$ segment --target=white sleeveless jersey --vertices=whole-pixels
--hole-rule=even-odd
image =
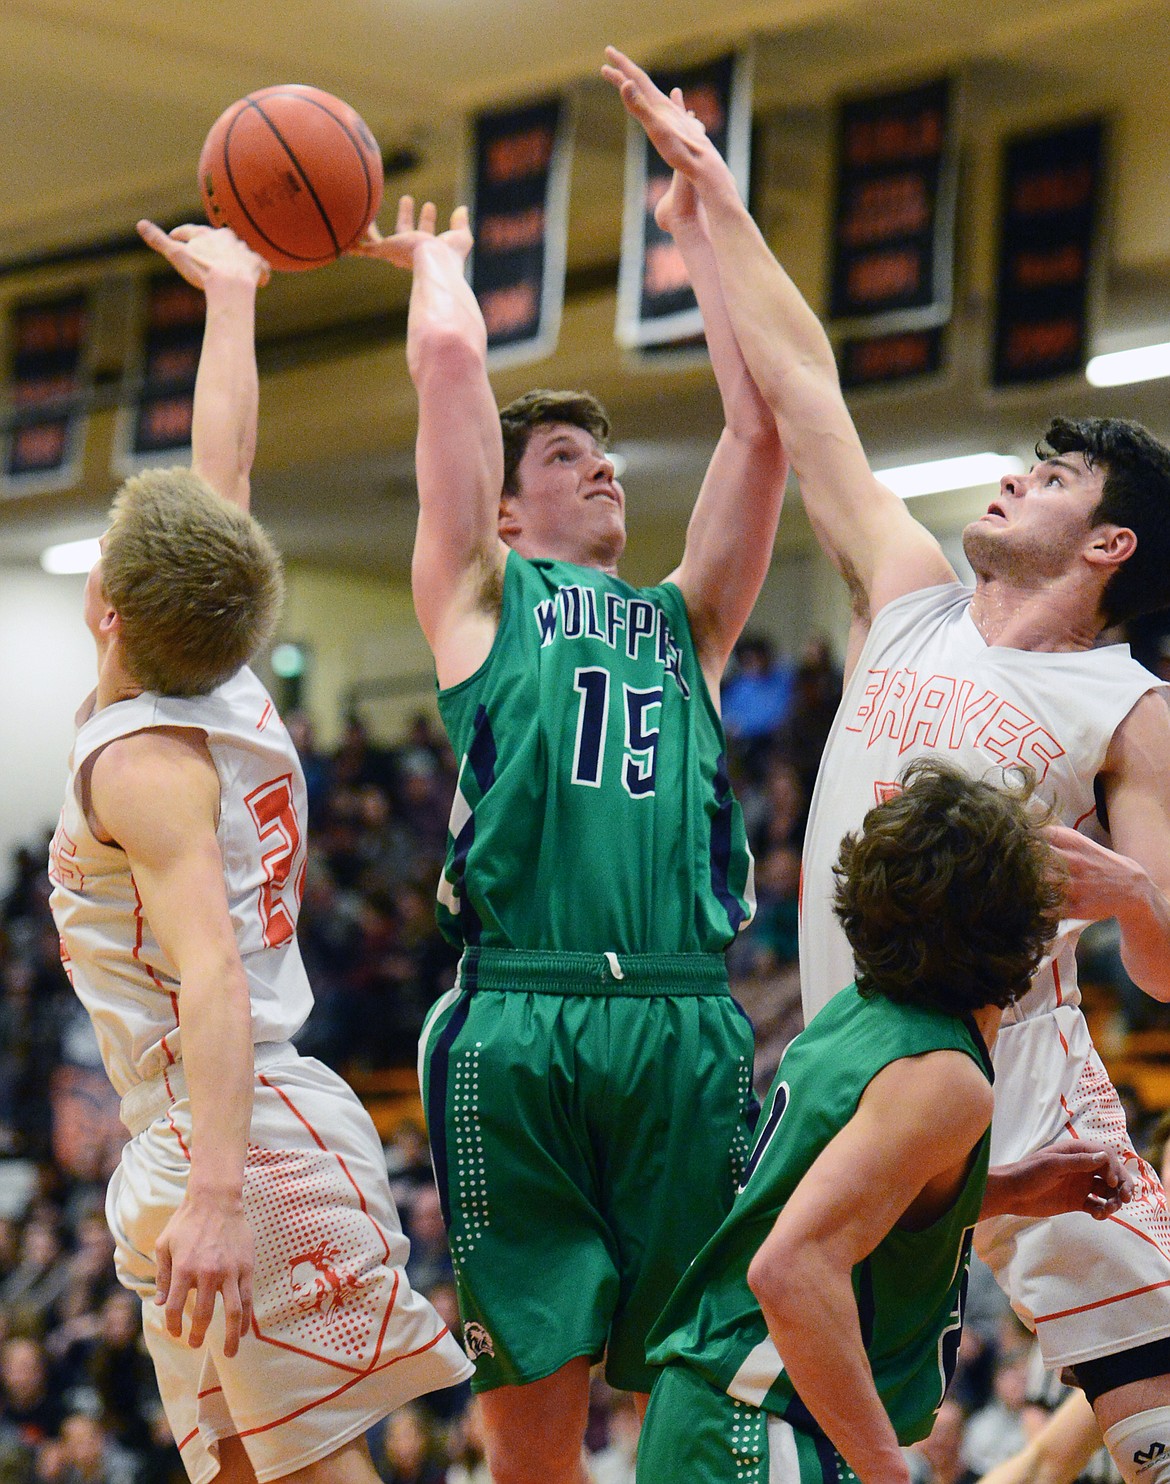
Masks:
[[[51,905],[62,941],[62,958],[75,990],[93,1020],[107,1074],[120,1095],[182,1058],[181,989],[176,968],[160,947],[146,918],[124,851],[96,839],[86,819],[81,789],[96,753],[117,738],[154,727],[185,727],[203,733],[220,779],[221,799],[217,837],[223,858],[229,908],[249,987],[254,1043],[288,1040],[302,1025],[313,1003],[295,932],[305,872],[307,803],[303,774],[293,745],[264,688],[247,667],[205,697],[175,698],[146,693],[93,712],[92,699],[83,706],[70,763],[69,785],[50,855]]]
[[[1023,763],[1035,770],[1038,796],[1053,808],[1055,821],[1077,828],[1095,815],[1094,783],[1116,729],[1143,694],[1160,682],[1132,659],[1126,644],[1084,651],[1053,653],[987,645],[969,614],[972,590],[957,583],[914,592],[888,604],[876,617],[831,729],[813,796],[804,849],[799,947],[805,1020],[856,977],[851,950],[832,908],[833,868],[844,833],[860,829],[865,812],[889,794],[903,768],[915,758],[934,754],[991,781]],[[1065,921],[1028,994],[1004,1014],[1005,1025],[1079,1004],[1074,951],[1084,921]]]

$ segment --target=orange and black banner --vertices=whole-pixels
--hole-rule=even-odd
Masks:
[[[655,209],[669,187],[673,173],[650,144],[641,126],[631,119],[628,130],[623,238],[619,276],[616,338],[623,347],[681,346],[702,333],[702,320],[682,256],[672,238],[655,222]],[[686,107],[694,112],[733,171],[741,193],[746,200],[750,165],[752,57],[747,51],[689,69],[652,73],[655,83],[667,93],[680,86]]]
[[[34,488],[57,487],[73,482],[83,449],[88,385],[87,355],[90,314],[85,294],[73,294],[15,306],[11,324],[9,375],[10,414],[4,452],[4,482],[14,494]]]
[[[484,315],[488,333],[489,365],[493,367],[537,358],[551,352],[557,341],[563,304],[566,255],[568,190],[572,137],[571,109],[565,99],[551,98],[519,108],[481,114],[474,120],[473,183],[469,198],[475,243],[469,266],[470,283]]]
[[[836,356],[842,387],[847,390],[886,385],[900,385],[916,378],[938,373],[942,365],[944,327],[926,329],[897,331],[890,334],[847,339],[837,344]]]
[[[202,293],[176,276],[151,278],[146,281],[143,332],[128,420],[121,441],[123,469],[137,468],[183,454],[191,445],[194,390],[204,329],[205,305]]]
[[[956,176],[956,152],[951,83],[944,79],[896,92],[844,101],[839,109],[837,135],[837,179],[832,244],[830,315],[836,330],[854,337],[885,336],[933,328],[950,320],[952,307]]]
[[[997,302],[992,379],[997,387],[1023,385],[1078,373],[1085,363],[1090,288],[1100,212],[1105,153],[1105,127],[1100,118],[1010,140],[1005,145],[1001,199]]]

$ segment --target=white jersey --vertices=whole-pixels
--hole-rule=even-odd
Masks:
[[[832,908],[833,868],[843,834],[860,828],[865,812],[886,797],[909,761],[927,754],[949,759],[974,776],[992,778],[1025,763],[1035,771],[1038,797],[1053,809],[1055,819],[1076,829],[1095,815],[1094,784],[1117,726],[1158,679],[1131,658],[1126,644],[1074,652],[1042,652],[987,645],[970,616],[971,589],[956,583],[908,593],[877,614],[830,733],[812,802],[805,844],[799,947],[805,1019],[856,977],[851,950]],[[1032,1076],[1050,1095],[1076,1083],[1091,1045],[1078,1005],[1075,949],[1084,921],[1065,920],[1027,995],[1005,1013],[1004,1029],[1036,1017],[1056,1015],[1055,1034],[1031,1042]],[[1052,1128],[1019,1130],[1030,1145],[1058,1131],[1059,1104],[1044,1101]],[[992,1154],[997,1160],[1007,1152],[1001,1145]]]
[[[287,1041],[301,1027],[312,1005],[312,993],[301,961],[295,930],[305,872],[307,802],[303,775],[293,744],[264,688],[247,667],[208,695],[177,699],[147,692],[94,712],[92,696],[79,713],[66,798],[50,850],[51,906],[61,936],[63,961],[75,990],[93,1020],[106,1072],[121,1096],[182,1058],[179,972],[151,931],[124,851],[96,839],[85,814],[89,774],[97,753],[115,739],[152,728],[187,728],[204,735],[220,780],[221,800],[217,833],[235,938],[248,979],[254,1044]]]

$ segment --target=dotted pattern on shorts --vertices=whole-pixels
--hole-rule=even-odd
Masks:
[[[1137,1182],[1134,1198],[1118,1213],[1122,1219],[1144,1231],[1164,1253],[1170,1254],[1170,1216],[1163,1187],[1152,1167],[1137,1155],[1127,1132],[1124,1111],[1116,1092],[1103,1066],[1094,1055],[1083,1066],[1076,1086],[1066,1106],[1077,1134],[1082,1138],[1095,1139],[1116,1149]]]
[[[767,1437],[768,1412],[735,1398],[730,1443],[731,1455],[736,1471],[735,1477],[739,1484],[768,1484],[769,1470],[769,1451]]]
[[[473,1251],[484,1231],[491,1224],[479,1103],[480,1061],[482,1042],[477,1041],[473,1049],[460,1053],[452,1059],[453,1072],[451,1118],[455,1133],[453,1151],[449,1140],[450,1177],[449,1186],[453,1220],[449,1236],[453,1261],[456,1267]]]
[[[752,1064],[748,1058],[740,1058],[736,1094],[740,1115],[737,1121],[733,1143],[730,1153],[733,1189],[738,1189],[749,1159],[753,1140],[752,1135],[747,1128],[743,1113],[752,1099]]]
[[[271,1150],[249,1145],[244,1205],[256,1239],[255,1285],[256,1323],[263,1338],[282,1342],[311,1355],[360,1370],[374,1363],[379,1352],[383,1319],[394,1289],[395,1270],[386,1266],[388,1251],[383,1233],[373,1218],[361,1209],[336,1157],[328,1152]]]

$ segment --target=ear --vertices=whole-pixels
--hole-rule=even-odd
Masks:
[[[107,640],[120,637],[121,625],[120,614],[112,607],[107,607],[98,623],[98,629],[101,636]]]
[[[501,497],[498,510],[498,529],[500,537],[506,543],[521,533],[523,526],[517,506],[517,496],[506,492]]]
[[[1137,548],[1137,536],[1131,528],[1111,525],[1102,525],[1094,529],[1084,555],[1090,565],[1116,569],[1131,557]]]

